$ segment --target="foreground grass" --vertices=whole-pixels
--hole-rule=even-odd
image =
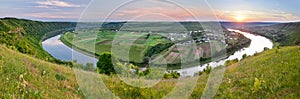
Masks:
[[[300,97],[300,60],[300,46],[297,47],[287,47],[279,49],[275,49],[264,52],[247,58],[235,64],[226,67],[226,71],[222,82],[214,98],[276,98],[295,98]],[[160,98],[166,95],[172,90],[178,80],[164,80],[152,88],[143,88],[145,89],[131,87],[126,85],[115,77],[104,79],[108,88],[118,95],[122,98]],[[201,97],[207,81],[209,75],[205,74],[199,76],[197,83],[193,92],[190,97],[192,99]],[[182,91],[189,91],[183,88]]]
[[[0,45],[0,98],[82,98],[84,97],[80,90],[78,90],[78,86],[76,82],[75,76],[73,72],[70,68],[61,65],[57,65],[40,60],[34,58],[24,54],[21,54],[17,52],[4,47],[4,45]]]
[[[74,74],[73,70],[67,67],[53,64],[32,58],[26,55],[20,54],[3,46],[0,46],[0,82],[0,98],[18,98],[16,97],[24,98],[84,98],[83,92],[88,97],[90,95],[105,94],[101,90],[107,88],[113,92],[115,96],[126,99],[145,98],[161,98],[173,91],[176,84],[180,87],[181,83],[177,84],[178,80],[176,79],[163,80],[151,88],[141,88],[133,87],[120,80],[116,75],[109,76],[77,70],[77,73],[82,72],[88,74],[90,76],[80,75],[87,78],[75,80],[75,75],[81,76],[77,74]],[[214,98],[300,98],[300,56],[300,46],[296,47],[285,47],[278,49],[274,49],[263,52],[247,58],[235,64],[226,67],[226,71],[222,82]],[[193,99],[201,97],[209,75],[205,73],[198,77],[198,80],[192,93],[189,97]],[[106,86],[96,85],[99,83],[86,83],[87,80],[90,79],[99,79],[103,81]],[[177,90],[180,91],[187,91],[191,90],[182,87]],[[85,82],[87,86],[78,86],[77,81],[81,84]],[[186,78],[184,79],[189,85],[189,81],[194,78]],[[90,91],[97,88],[101,89],[96,91]],[[87,90],[91,93],[86,93]]]
[[[242,60],[242,61],[228,67],[219,90],[217,93],[216,97],[231,98],[247,98],[251,97],[252,98],[275,98],[273,97],[282,98],[295,98],[300,97],[300,55],[300,47],[298,46],[296,47],[286,47],[278,49],[273,49]],[[257,81],[254,80],[257,79]]]

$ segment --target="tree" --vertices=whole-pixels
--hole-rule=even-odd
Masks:
[[[110,75],[111,74],[115,74],[114,65],[113,66],[113,61],[117,61],[116,60],[111,53],[107,52],[104,53],[99,56],[99,61],[97,63],[98,72],[104,74]]]

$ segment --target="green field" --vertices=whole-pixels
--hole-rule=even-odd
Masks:
[[[209,59],[222,58],[227,55],[232,54],[237,51],[244,47],[248,46],[252,41],[240,34],[232,33],[224,28],[222,32],[219,33],[210,31],[204,31],[200,24],[197,22],[180,22],[182,23],[167,22],[106,22],[101,28],[91,27],[78,28],[73,32],[66,32],[61,38],[62,42],[69,46],[82,51],[98,56],[105,52],[111,52],[116,55],[119,60],[129,62],[141,67],[147,66],[151,62],[160,65],[170,65],[170,67],[175,68],[180,67],[179,65],[183,63],[191,66],[195,65],[199,65],[198,62],[205,63],[213,60]],[[86,24],[87,27],[91,24]],[[226,47],[224,42],[226,42]]]
[[[239,62],[227,67],[223,80],[220,87],[217,92],[215,98],[300,98],[300,66],[300,46],[295,47],[283,47],[278,49],[274,49],[263,52],[247,58]],[[74,72],[71,68],[61,65],[57,65],[43,61],[7,48],[1,44],[0,49],[0,82],[0,97],[3,98],[84,98],[84,96],[76,81]],[[81,72],[89,73],[92,75],[100,76],[103,80],[108,88],[118,97],[127,99],[136,98],[161,98],[170,92],[177,82],[178,79],[163,80],[152,88],[141,88],[133,87],[125,84],[115,75],[109,76],[78,70]],[[191,99],[198,98],[202,95],[203,89],[205,88],[208,75],[205,73],[198,77],[198,80],[195,89],[190,97]],[[187,80],[190,78],[185,78],[183,79]],[[185,92],[185,89],[181,90]]]
[[[85,33],[77,34],[69,32],[65,33],[61,38],[64,43],[69,43],[69,47],[73,45],[83,50],[90,52],[95,52],[97,56],[98,55],[102,54],[104,52],[110,52],[112,51],[112,47],[117,50],[118,51],[114,54],[118,54],[120,57],[118,57],[119,59],[124,60],[129,60],[130,62],[141,63],[142,63],[146,53],[148,49],[158,44],[162,44],[169,43],[171,41],[165,38],[161,35],[155,34],[151,35],[148,33],[125,32],[110,32],[112,31],[99,32],[95,34],[90,31]],[[129,59],[126,57],[121,57],[126,55],[128,54],[128,50],[130,54]],[[114,42],[113,46],[112,46],[113,41]]]
[[[189,44],[173,45],[177,42],[180,43],[186,40],[171,41],[164,36],[169,34],[167,33],[163,34],[163,33],[158,34],[154,33],[152,34],[148,33],[126,32],[101,31],[85,31],[77,33],[68,32],[63,35],[61,39],[64,43],[71,47],[91,53],[91,54],[96,53],[96,55],[100,55],[104,52],[113,52],[119,59],[124,61],[128,60],[133,63],[139,66],[143,66],[147,63],[147,59],[151,59],[151,61],[158,65],[170,64],[170,68],[180,68],[181,63],[188,64],[184,67],[199,65],[199,62],[204,63],[202,64],[209,62],[212,56],[223,50],[227,47],[222,43],[218,41],[198,43],[193,44],[193,43]],[[241,42],[233,41],[229,42],[228,49],[232,46],[237,46],[233,49],[229,49],[232,51],[238,50],[241,47],[245,47],[243,46],[248,45],[244,42],[249,40],[242,36],[233,36]],[[191,38],[186,38],[187,40]],[[114,49],[111,48],[114,47]]]

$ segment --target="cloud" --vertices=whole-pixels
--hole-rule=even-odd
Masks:
[[[23,14],[22,16],[37,18],[41,18],[56,19],[76,19],[80,17],[78,15],[74,15],[73,13],[62,12],[52,13],[41,12],[43,13],[35,13]]]
[[[125,20],[131,19],[138,18],[137,20],[152,20],[150,21],[157,20],[181,20],[196,20],[196,18],[201,19],[214,17],[214,15],[212,11],[208,11],[207,9],[198,7],[181,8],[177,7],[141,7],[139,8],[135,8],[123,9],[114,13],[111,17],[116,19],[120,19],[121,18]]]
[[[254,10],[230,10],[232,11],[226,10],[216,10],[216,13],[219,18],[226,20],[234,20],[235,17],[240,15],[244,16],[246,21],[284,21],[299,20],[300,18],[299,16],[289,13],[277,10],[262,11]]]
[[[37,8],[51,8],[48,6],[40,5],[38,6],[34,6]]]
[[[79,5],[73,4],[66,2],[58,0],[49,0],[45,1],[39,1],[34,3],[38,4],[39,5],[35,7],[41,8],[45,8],[56,7],[70,7],[68,8],[82,7]]]

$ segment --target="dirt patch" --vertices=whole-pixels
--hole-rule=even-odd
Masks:
[[[30,60],[26,59],[23,59],[24,65],[28,66],[28,69],[35,74],[40,74],[40,71],[35,64],[33,64]]]
[[[97,43],[97,45],[106,44],[112,41],[110,40],[104,40],[104,41]]]

